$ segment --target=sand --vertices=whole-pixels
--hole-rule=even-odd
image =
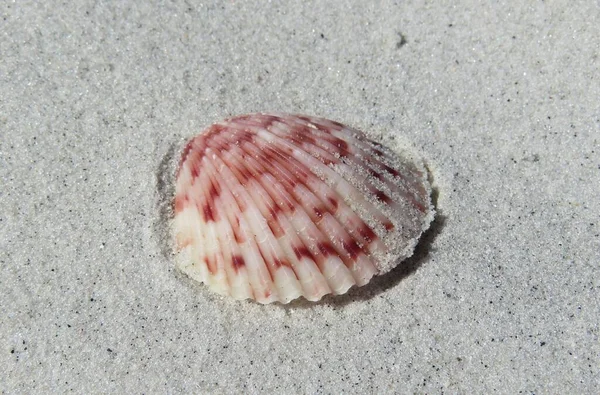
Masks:
[[[485,7],[475,2],[293,2],[112,2],[74,1],[68,7],[59,2],[0,3],[0,391],[4,393],[507,393],[596,393],[600,385],[600,198],[600,9],[595,2],[503,2]],[[281,111],[327,117],[383,136],[390,144],[404,140],[425,157],[435,185],[438,216],[411,259],[365,287],[314,304],[300,301],[285,306],[233,301],[214,294],[175,271],[164,235],[171,166],[185,139],[224,117],[258,111]]]

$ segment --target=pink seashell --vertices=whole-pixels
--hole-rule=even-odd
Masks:
[[[288,302],[301,296],[314,302],[327,294],[344,294],[352,285],[365,286],[373,276],[387,272],[412,253],[420,235],[428,228],[434,214],[430,199],[430,186],[424,169],[366,137],[363,133],[333,121],[307,116],[279,114],[252,114],[233,118],[213,125],[189,142],[183,151],[177,175],[173,226],[177,267],[192,278],[208,285],[211,290],[238,299],[252,298],[260,303]]]

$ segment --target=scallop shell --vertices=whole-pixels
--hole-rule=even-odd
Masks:
[[[260,303],[288,302],[301,296],[315,302],[327,294],[344,294],[352,285],[363,286],[374,276],[387,272],[412,253],[420,235],[427,229],[434,216],[426,172],[422,166],[367,138],[362,132],[330,120],[308,116],[280,114],[252,114],[235,117],[213,125],[189,142],[183,151],[177,175],[172,229],[175,239],[176,266],[183,272],[216,292],[238,299],[253,299]]]

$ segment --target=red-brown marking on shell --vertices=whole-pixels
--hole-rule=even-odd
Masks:
[[[277,214],[280,208],[276,205],[271,205],[269,208],[269,214],[267,220],[267,222],[275,238],[279,238],[285,234],[284,230],[281,226],[278,219]]]
[[[309,172],[307,167],[301,163],[293,160],[292,158],[288,158],[280,152],[270,146],[265,153],[267,160],[271,163],[276,162],[280,164],[288,173],[292,174],[300,181],[305,184],[306,184],[309,177]],[[291,185],[292,188],[298,184],[297,180],[292,178],[291,180],[287,180]]]
[[[347,155],[349,146],[347,142],[340,138],[336,137],[332,140],[332,143],[344,153],[344,156]]]
[[[296,205],[294,203],[290,198],[290,197],[289,193],[286,193],[285,197],[287,197],[287,199],[283,199],[277,202],[278,203],[278,207],[284,211],[288,216],[294,213],[296,209]]]
[[[321,242],[317,244],[318,249],[319,249],[324,256],[337,255],[335,249],[331,243],[327,242]]]
[[[179,171],[180,173],[183,164],[187,158],[192,148],[195,138],[190,140],[189,140],[182,152],[178,166],[177,176],[179,176]]]
[[[236,242],[239,244],[243,243],[247,240],[246,239],[241,230],[240,223],[240,219],[236,214],[235,219],[235,220],[232,224],[232,228]]]
[[[240,182],[242,185],[246,185],[249,180],[254,178],[253,174],[251,173],[247,167],[241,167],[240,172],[241,170],[242,178],[241,180],[240,178]]]
[[[386,204],[388,204],[392,202],[392,199],[384,192],[375,188],[373,192],[378,200]]]
[[[237,166],[235,163],[233,163],[229,158],[225,157],[221,159],[227,166],[229,170],[230,170],[241,185],[245,186],[250,178],[252,178],[252,174],[248,170],[247,168],[242,165]],[[220,148],[218,149],[228,150],[228,148]]]
[[[287,155],[292,156],[294,151],[291,147],[285,146],[280,148],[283,149],[281,150],[287,154]]]
[[[199,175],[200,171],[199,170],[199,161],[193,160],[189,160],[191,161],[188,161],[192,178],[192,179],[196,179]]]
[[[316,146],[316,140],[311,134],[309,128],[303,125],[294,125],[290,131],[288,139],[292,141],[298,142],[301,146],[303,142],[304,143],[308,143]]]
[[[214,275],[217,271],[217,269],[214,262],[206,256],[204,258],[204,262],[210,273]]]
[[[315,126],[315,127],[318,125],[315,125],[313,120],[309,117],[300,115],[296,118],[303,120],[308,123]]]
[[[385,164],[382,164],[382,165],[387,172],[391,174],[395,177],[399,176],[400,173],[396,170]]]
[[[277,268],[278,267],[282,266],[291,267],[290,262],[286,259],[282,259],[275,257],[274,258],[274,264]]]
[[[203,215],[206,222],[215,222],[215,214],[212,209],[209,203],[204,203],[202,209]]]
[[[313,210],[314,213],[320,220],[323,216],[324,212],[328,211],[324,208],[318,207],[314,207]]]
[[[417,201],[415,200],[417,199],[411,199],[411,203],[413,203],[418,210],[424,213],[425,213],[426,210],[424,205],[423,205]]]
[[[335,197],[327,196],[327,199],[328,201],[331,205],[333,209],[333,213],[335,213],[337,210],[339,204],[338,200]]]
[[[279,258],[275,257],[274,256],[272,260],[274,268],[280,268],[278,267],[282,266],[282,262]]]
[[[176,214],[182,211],[185,205],[189,198],[188,198],[187,194],[183,196],[179,195],[175,195],[174,206],[174,210],[175,214]]]
[[[369,174],[374,177],[381,181],[384,181],[385,179],[383,175],[375,170],[371,168],[369,168]]]
[[[244,142],[253,143],[254,143],[254,133],[251,132],[247,130],[242,130],[244,131],[236,131],[233,143],[237,145],[239,145]]]
[[[247,201],[242,197],[240,197],[236,199],[236,200],[238,204],[239,208],[242,213],[247,211],[248,206]]]
[[[355,240],[351,239],[350,241],[343,241],[343,247],[348,253],[353,260],[357,260],[356,259],[361,252],[362,251],[358,244],[357,244]]]
[[[233,255],[232,258],[232,263],[233,267],[236,272],[242,267],[245,266],[245,262],[244,258],[240,255]]]
[[[290,174],[287,174],[277,167],[272,164],[277,160],[273,153],[266,153],[267,148],[260,150],[254,149],[250,146],[239,147],[250,156],[255,159],[256,163],[252,170],[258,176],[265,174],[272,174],[275,178],[276,182],[283,187],[283,191],[273,187],[270,182],[268,188],[264,183],[268,182],[259,177],[255,177],[258,183],[262,185],[267,190],[272,190],[269,194],[274,196],[271,196],[276,205],[275,209],[284,211],[288,215],[292,214],[297,209],[294,203],[290,198],[290,192],[296,184],[292,184],[293,178]]]
[[[298,260],[302,259],[302,257],[307,257],[312,259],[312,255],[308,249],[303,245],[299,247],[294,246],[293,249],[294,252]]]
[[[363,223],[358,229],[359,234],[363,237],[367,244],[369,244],[376,239],[377,239],[377,237],[373,230],[367,225]]]
[[[276,218],[279,213],[282,212],[282,208],[274,202],[272,201],[270,201],[268,205],[269,212],[272,217]]]
[[[329,121],[334,127],[334,129],[340,130],[344,128],[344,125],[336,121],[330,120]]]
[[[210,183],[209,192],[209,197],[213,202],[216,197],[219,197],[221,191],[219,186],[212,182]]]
[[[322,132],[327,134],[331,134],[331,129],[334,129],[335,131],[335,128],[332,128],[325,126],[317,124],[314,124],[316,128]]]

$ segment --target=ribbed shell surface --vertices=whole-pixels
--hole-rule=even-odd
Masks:
[[[233,118],[213,125],[188,142],[182,153],[176,180],[173,228],[177,267],[192,278],[209,286],[213,291],[239,299],[251,298],[261,303],[279,302],[286,303],[301,296],[314,302],[327,294],[343,294],[353,285],[363,286],[374,276],[388,271],[411,254],[422,232],[427,229],[433,217],[427,176],[423,167],[370,140],[361,132],[333,121],[308,116],[280,114],[251,114]]]

